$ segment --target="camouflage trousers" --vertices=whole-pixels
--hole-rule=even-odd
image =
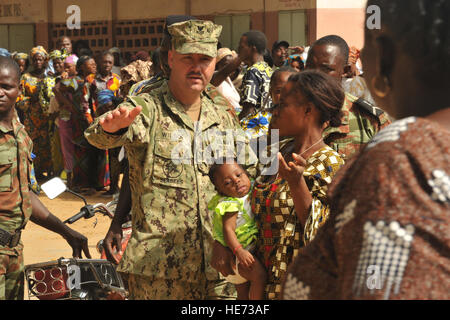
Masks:
[[[0,300],[24,300],[24,274],[23,255],[15,256],[6,255],[0,253]]]
[[[129,299],[132,300],[236,300],[236,294],[235,286],[223,279],[219,280],[205,280],[198,282],[191,282],[174,279],[169,279],[155,278],[133,274],[130,274],[128,280],[128,289],[130,293]]]

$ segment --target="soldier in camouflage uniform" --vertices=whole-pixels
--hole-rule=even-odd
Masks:
[[[131,193],[129,183],[128,165],[127,165],[123,176],[117,208],[109,230],[104,240],[104,247],[107,259],[113,263],[118,264],[122,253],[116,256],[114,247],[121,251],[122,233],[121,223],[122,224],[129,220],[129,213],[131,210]],[[168,31],[168,27],[172,24],[197,19],[191,16],[171,15],[166,18],[166,24],[160,50],[160,60],[162,72],[149,79],[138,82],[131,87],[128,96],[134,96],[149,93],[153,90],[158,88],[166,82],[170,75],[170,67],[168,64],[168,52],[171,48],[171,36]],[[203,93],[206,98],[210,98],[216,106],[221,106],[233,116],[237,119],[233,105],[224,97],[223,97],[213,85],[208,84]],[[214,242],[213,256],[233,258],[233,253],[227,248],[222,246],[218,241]],[[230,266],[227,265],[225,271],[223,271],[225,276],[233,272]],[[236,293],[232,285],[232,292],[226,296],[235,297]],[[122,273],[122,278],[127,280],[128,274]],[[215,261],[220,264],[223,260],[218,261],[217,258]]]
[[[19,82],[20,70],[16,63],[9,58],[0,57],[0,300],[24,299],[23,245],[20,239],[22,231],[29,219],[49,230],[56,232],[66,239],[69,244],[73,249],[74,256],[81,257],[81,250],[90,258],[87,239],[80,234],[66,226],[46,209],[35,194],[30,189],[30,179],[32,142],[19,120],[14,106],[19,92]]]
[[[130,162],[129,176],[132,198],[132,209],[133,233],[119,266],[119,271],[129,273],[129,290],[132,299],[200,299],[233,297],[229,293],[230,286],[209,264],[213,244],[211,212],[207,208],[208,202],[216,192],[208,177],[210,162],[196,157],[198,151],[204,151],[212,145],[217,136],[213,129],[220,131],[235,130],[239,133],[236,138],[245,146],[245,136],[235,118],[220,106],[215,105],[207,95],[202,94],[214,71],[218,38],[222,28],[208,21],[191,20],[170,25],[168,30],[172,38],[172,47],[167,58],[172,71],[169,79],[150,92],[131,97],[117,109],[97,119],[85,133],[89,143],[104,149],[124,145]],[[181,130],[185,148],[180,148],[180,141],[173,138]],[[257,160],[246,157],[246,161]],[[180,163],[174,160],[185,160]]]
[[[375,134],[381,129],[390,124],[390,121],[386,113],[371,104],[365,100],[346,93],[346,97],[342,110],[343,115],[341,121],[341,126],[336,128],[328,127],[324,132],[324,141],[340,154],[344,159],[348,159],[370,141]],[[309,50],[306,65],[306,69],[317,69],[326,73],[341,81],[344,73],[344,69],[348,62],[349,52],[348,46],[344,40],[337,36],[325,36],[314,43]]]

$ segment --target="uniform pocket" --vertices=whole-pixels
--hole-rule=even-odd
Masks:
[[[189,187],[188,175],[186,170],[190,163],[187,163],[189,158],[188,154],[189,150],[181,146],[180,142],[168,140],[156,140],[155,143],[154,157],[152,177],[152,183],[172,187],[186,189]]]
[[[0,159],[0,192],[8,192],[12,191],[12,164],[13,166],[12,160],[11,160],[7,158],[3,158],[5,159]]]

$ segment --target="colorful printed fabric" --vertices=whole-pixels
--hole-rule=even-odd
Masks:
[[[29,56],[27,53],[18,53],[14,54],[13,58],[15,61],[22,60],[28,60]]]
[[[85,91],[84,80],[77,76],[69,79],[62,80],[62,84],[67,86],[68,90],[65,94],[68,100],[72,102],[71,119],[72,126],[73,142],[75,146],[75,151],[73,157],[73,185],[80,188],[89,187],[101,188],[110,183],[109,178],[108,162],[107,155],[103,150],[99,150],[90,145],[84,137],[84,132],[92,121],[91,113],[90,109],[85,109],[84,99]]]
[[[215,195],[208,204],[208,208],[213,212],[213,238],[218,241],[224,246],[228,246],[225,240],[223,232],[223,216],[227,213],[233,213],[237,212],[236,228],[235,230],[237,239],[241,245],[245,248],[252,244],[257,239],[258,230],[250,206],[249,193],[247,195],[241,198],[227,197],[220,195]]]
[[[38,196],[41,190],[41,189],[36,179],[35,174],[34,165],[32,162],[31,166],[30,177],[30,187]],[[32,153],[31,154],[32,161],[34,160],[36,156]]]
[[[56,80],[61,77],[50,76],[46,76],[42,81],[42,82],[39,93],[39,102],[45,114],[48,114],[48,111],[50,103],[50,99],[55,96],[53,90],[53,89],[56,85]]]
[[[103,90],[99,91],[97,98],[98,105],[99,107],[107,104],[113,102],[114,97],[114,92],[108,89]]]
[[[328,127],[324,132],[324,140],[326,144],[330,146],[341,155],[344,160],[349,159],[373,138],[378,131],[391,123],[387,115],[380,109],[375,107],[366,101],[358,98],[346,93],[344,104],[341,110],[342,114],[341,123],[341,127]]]
[[[40,46],[38,46],[33,48],[32,47],[30,54],[31,59],[33,59],[35,55],[39,54],[41,55],[46,59],[48,58],[48,54],[44,47]]]
[[[302,55],[298,54],[293,54],[295,55],[289,55],[287,59],[285,60],[284,65],[285,66],[292,66],[292,63],[296,61],[297,62],[300,64],[300,67],[303,71],[304,67],[305,61],[303,61]]]
[[[64,62],[72,65],[76,65],[78,61],[78,57],[74,54],[67,56],[64,61]]]
[[[88,108],[92,110],[95,117],[99,116],[109,110],[98,109],[98,102],[97,98],[99,91],[107,89],[113,91],[115,96],[120,96],[120,87],[121,81],[119,76],[115,73],[111,73],[106,79],[102,79],[101,74],[92,74],[86,77],[84,85],[84,90],[83,101],[84,109]]]
[[[259,111],[255,114],[250,115],[242,119],[240,123],[243,129],[246,134],[250,139],[254,139],[268,134],[270,121],[271,121],[272,113],[266,109]]]
[[[66,51],[64,49],[63,51],[57,50],[52,50],[54,51],[50,52],[49,57],[51,60],[60,59],[64,61],[68,56]]]
[[[269,94],[270,83],[270,79],[272,75],[272,69],[265,61],[260,61],[248,68],[243,78],[242,85],[241,95],[241,99],[240,104],[248,103],[254,105],[256,109],[260,109],[263,105],[265,100]],[[270,108],[270,105],[267,106]]]
[[[285,299],[325,299],[335,300],[346,299],[450,300],[449,282],[450,266],[449,262],[450,238],[450,132],[443,126],[425,119],[412,117],[397,121],[379,132],[357,157],[352,158],[339,172],[329,189],[329,197],[331,204],[331,214],[328,222],[319,232],[314,241],[301,251],[290,269],[283,291]]]
[[[304,230],[304,237],[303,237],[305,245],[312,241],[320,227],[327,221],[329,214],[329,206],[326,195],[328,185],[331,183],[335,173],[343,166],[344,162],[338,153],[330,147],[326,146],[313,154],[307,161],[307,166],[303,174],[309,189],[313,195],[313,199],[309,217],[306,222]]]
[[[24,113],[24,119],[23,119],[26,130],[33,141],[34,148],[34,152],[36,155],[36,159],[34,163],[37,177],[39,176],[44,172],[52,173],[52,162],[50,150],[49,123],[49,118],[44,107],[42,107],[39,101],[39,96],[42,85],[43,79],[34,76],[30,73],[26,73],[21,76],[20,86],[22,93],[18,98],[16,105],[16,107]]]
[[[257,179],[251,199],[252,209],[259,227],[258,251],[259,257],[268,271],[268,282],[265,290],[267,299],[280,299],[281,283],[289,265],[297,254],[300,247],[311,240],[317,231],[327,221],[329,210],[329,206],[326,195],[328,184],[344,162],[337,152],[327,146],[315,152],[307,160],[307,166],[304,172],[305,180],[312,196],[314,205],[311,209],[307,223],[304,229],[299,223],[288,183],[284,179],[278,178],[272,182],[265,182],[262,177]],[[287,154],[293,151],[293,145],[292,140],[283,140],[281,150],[282,154]]]

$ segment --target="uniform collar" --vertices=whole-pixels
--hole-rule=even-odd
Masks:
[[[163,86],[163,98],[166,105],[170,111],[178,116],[186,126],[195,131],[194,123],[185,110],[182,104],[178,101],[175,98],[171,92],[167,80]],[[201,110],[200,114],[199,123],[197,123],[203,131],[215,124],[220,124],[217,120],[219,116],[214,116],[216,112],[212,107],[209,99],[206,94],[202,93],[201,96]]]
[[[12,130],[10,130],[6,128],[0,124],[0,131],[6,134],[12,131],[13,131],[16,136],[19,130],[23,125],[19,122],[18,117],[17,111],[15,110],[14,109],[14,114],[12,120]]]

